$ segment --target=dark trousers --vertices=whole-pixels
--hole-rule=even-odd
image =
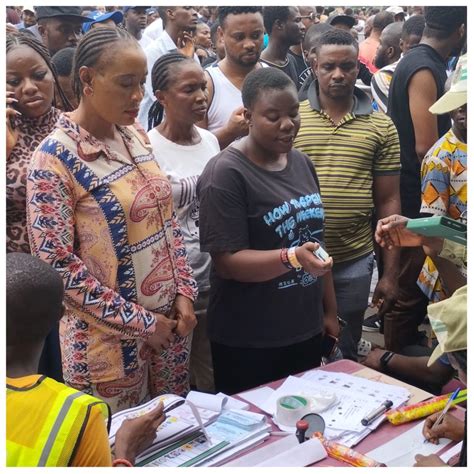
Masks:
[[[232,395],[260,385],[320,366],[321,360],[321,346],[322,334],[318,334],[308,340],[288,346],[273,348],[247,348],[233,347],[211,342],[211,347],[216,391]]]
[[[422,247],[408,247],[401,248],[400,261],[400,271],[398,280],[399,286],[399,294],[398,299],[393,308],[384,317],[384,330],[385,346],[387,350],[399,352],[406,346],[416,344],[418,339],[418,327],[426,316],[428,300],[416,283],[425,259],[425,254]]]

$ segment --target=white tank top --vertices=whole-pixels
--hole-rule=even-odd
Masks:
[[[213,83],[213,97],[208,112],[208,130],[212,132],[226,125],[233,111],[242,106],[241,91],[229,81],[218,66],[218,64],[214,64],[206,69],[210,76]]]

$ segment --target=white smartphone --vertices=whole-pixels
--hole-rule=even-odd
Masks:
[[[323,261],[326,261],[329,257],[329,255],[322,246],[319,246],[313,253],[317,258]]]

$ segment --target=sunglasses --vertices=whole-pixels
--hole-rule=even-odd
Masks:
[[[314,20],[318,17],[317,16],[315,13],[310,13],[309,15],[301,16],[301,19],[305,19]]]

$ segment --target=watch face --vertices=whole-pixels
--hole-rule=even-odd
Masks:
[[[323,418],[318,414],[310,413],[300,418],[308,422],[308,429],[305,434],[305,439],[310,439],[313,434],[317,432],[324,433],[325,427],[325,422]]]

